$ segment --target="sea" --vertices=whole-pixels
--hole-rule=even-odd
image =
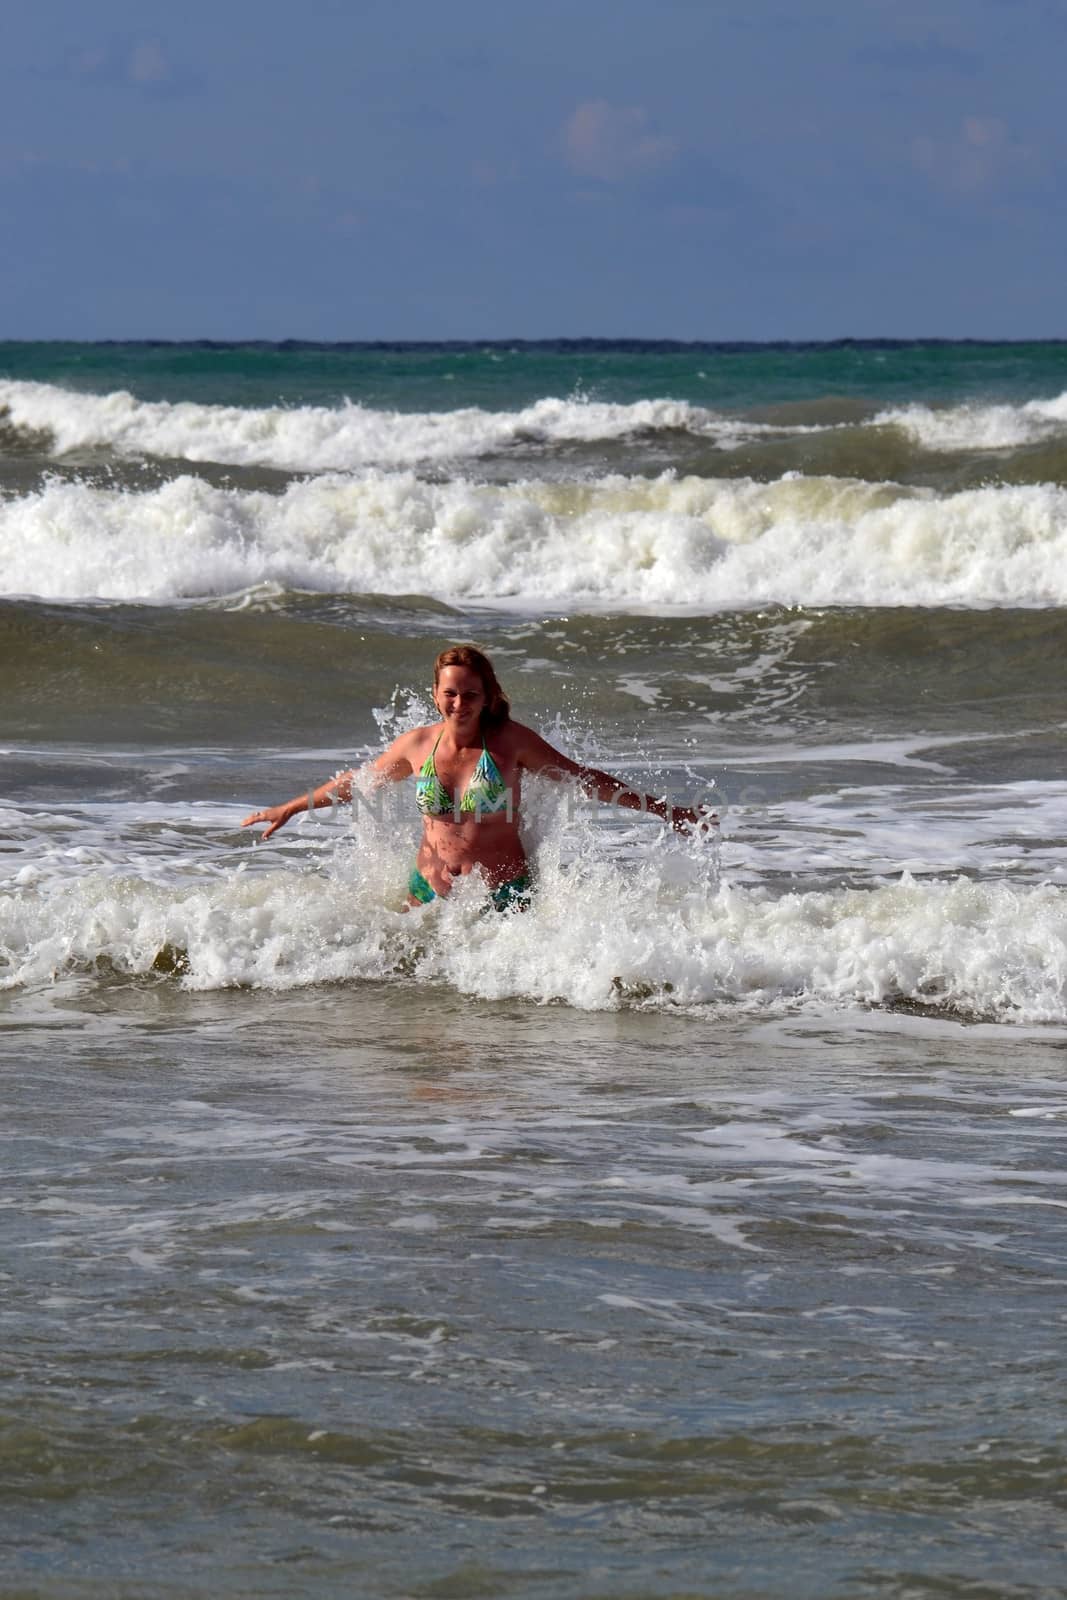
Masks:
[[[0,1596],[17,1600],[1048,1600],[1067,1593],[1067,343],[684,344],[581,340],[479,344],[0,343]],[[433,718],[428,685],[436,652],[466,640],[489,652],[520,721],[645,792],[716,809],[721,825],[688,836],[539,779],[524,786],[524,829],[537,887],[530,910],[495,914],[470,878],[449,899],[408,911],[403,892],[419,833],[411,789],[301,819],[264,844],[240,819],[368,759],[401,730]]]

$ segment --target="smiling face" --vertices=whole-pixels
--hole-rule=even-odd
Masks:
[[[434,703],[447,725],[459,733],[468,734],[479,726],[482,713],[487,703],[487,697],[480,675],[469,666],[451,665],[441,669],[434,691]]]

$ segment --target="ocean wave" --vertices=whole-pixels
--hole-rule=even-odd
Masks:
[[[1007,451],[1062,438],[1067,434],[1067,396],[1066,392],[1053,399],[1030,401],[1020,405],[972,403],[938,410],[919,403],[881,411],[872,420],[871,426],[892,426],[903,432],[910,442],[929,452]]]
[[[862,419],[824,402],[812,402],[772,421],[728,415],[684,401],[659,397],[619,404],[586,397],[542,398],[515,411],[472,408],[406,413],[359,404],[249,407],[139,400],[128,392],[82,393],[41,382],[0,380],[0,420],[9,443],[22,437],[38,451],[45,448],[57,458],[101,450],[134,460],[149,457],[299,473],[354,471],[369,467],[399,468],[469,460],[533,447],[609,445],[673,435],[725,452],[776,442],[852,440],[855,447],[889,429],[904,437],[912,448],[934,455],[1023,449],[1067,437],[1067,394],[1015,404],[967,403],[940,409],[919,403],[883,409]]]
[[[480,998],[562,1002],[583,1010],[732,1004],[757,1011],[786,1005],[907,1006],[945,1014],[1021,1023],[1067,1022],[1067,890],[1049,885],[1022,886],[999,882],[902,880],[877,887],[785,894],[704,882],[685,849],[648,852],[636,868],[602,857],[562,863],[550,847],[538,859],[538,893],[527,915],[486,916],[478,884],[466,879],[448,900],[410,914],[400,910],[401,863],[387,851],[368,851],[357,872],[347,865],[224,872],[178,885],[109,869],[45,880],[34,866],[0,897],[0,988],[32,987],[71,971],[124,976],[166,973],[194,991],[246,986],[276,989],[355,980],[442,983]]]
[[[124,390],[98,396],[34,382],[0,381],[0,412],[11,426],[36,437],[47,436],[56,457],[103,447],[125,456],[149,456],[303,472],[352,470],[368,466],[398,466],[475,458],[519,444],[611,441],[668,431],[692,432],[726,448],[759,433],[791,431],[728,419],[682,401],[651,399],[620,405],[581,398],[544,398],[518,411],[491,412],[476,408],[420,413],[379,410],[349,402],[337,407],[248,408],[201,404],[140,401]]]
[[[327,476],[291,484],[282,495],[217,488],[187,475],[143,493],[55,481],[32,494],[0,504],[0,538],[4,546],[3,594],[57,600],[98,599],[167,602],[240,594],[265,584],[303,591],[429,595],[448,602],[529,607],[685,606],[709,611],[762,604],[1027,606],[1067,604],[1067,490],[1048,485],[987,488],[950,495],[839,479],[787,476],[771,484],[743,480],[601,478],[597,483],[490,486],[460,479],[433,485],[406,473]]]

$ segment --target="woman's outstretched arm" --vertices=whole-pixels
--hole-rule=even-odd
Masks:
[[[605,803],[614,804],[626,809],[646,812],[658,817],[680,831],[702,824],[718,825],[718,817],[706,807],[695,808],[669,805],[664,798],[648,795],[634,789],[624,781],[599,769],[577,763],[553,747],[533,730],[516,726],[516,732],[520,733],[519,764],[527,770],[559,782],[568,776],[575,779],[584,793]]]
[[[241,827],[267,823],[261,839],[266,840],[298,814],[338,803],[347,803],[352,799],[353,784],[368,777],[372,786],[385,782],[400,781],[409,776],[413,770],[407,749],[412,733],[401,736],[368,766],[343,771],[316,788],[281,804],[254,812],[242,820]]]

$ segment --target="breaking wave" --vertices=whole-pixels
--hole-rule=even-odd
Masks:
[[[292,482],[282,494],[219,488],[187,475],[143,493],[54,480],[32,494],[0,503],[0,536],[6,553],[2,593],[58,600],[99,599],[163,602],[239,594],[262,585],[317,592],[430,595],[441,600],[517,606],[682,606],[710,610],[778,602],[791,605],[1034,606],[1067,604],[1067,490],[1051,485],[992,487],[951,494],[843,479],[786,476],[770,484],[740,479],[604,477],[592,483],[485,485],[460,478],[434,485],[407,473],[370,472]]]

